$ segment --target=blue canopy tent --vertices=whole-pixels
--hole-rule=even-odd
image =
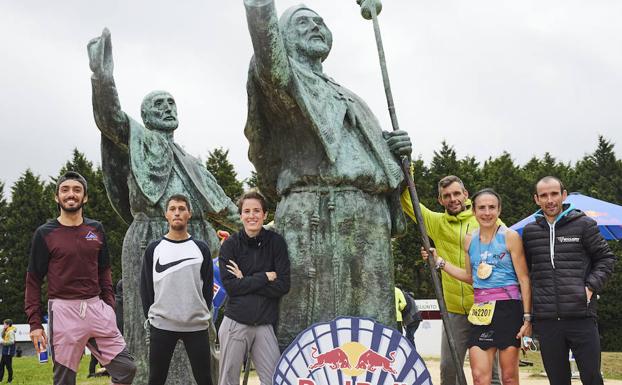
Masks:
[[[622,239],[622,206],[611,203],[573,192],[569,194],[564,203],[570,203],[576,208],[580,209],[588,216],[596,221],[602,234],[606,240],[618,240]],[[533,214],[528,217],[511,226],[511,228],[517,231],[522,235],[523,228],[529,223],[536,221]]]

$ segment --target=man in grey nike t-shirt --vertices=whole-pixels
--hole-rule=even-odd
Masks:
[[[149,368],[149,385],[165,384],[171,359],[178,339],[183,341],[191,364],[194,377],[198,385],[212,385],[210,374],[210,347],[208,337],[208,331],[211,314],[213,275],[213,267],[208,246],[205,242],[193,239],[187,231],[189,220],[192,214],[188,198],[178,193],[168,199],[165,216],[169,224],[169,231],[159,240],[152,242],[146,249],[142,266],[140,291],[144,314],[150,325]]]

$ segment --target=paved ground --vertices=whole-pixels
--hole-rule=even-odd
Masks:
[[[549,383],[547,377],[533,375],[526,369],[521,368],[520,379],[520,383],[523,385],[548,385]],[[440,365],[438,360],[434,359],[429,359],[425,361],[427,367],[432,376],[432,382],[436,385],[440,385]],[[253,371],[249,380],[249,385],[260,385],[259,379],[255,376]],[[467,381],[469,385],[472,385],[472,379],[470,376],[470,369],[466,363],[465,368],[465,373],[467,377]],[[605,380],[605,385],[622,385],[622,381],[618,380]],[[580,380],[573,380],[572,385],[581,385]],[[241,380],[240,384],[242,384]]]

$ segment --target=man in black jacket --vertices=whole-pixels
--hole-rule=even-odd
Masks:
[[[219,333],[221,356],[219,375],[219,385],[239,385],[240,370],[245,355],[248,351],[256,369],[262,385],[272,384],[272,375],[280,355],[274,328],[277,324],[279,300],[290,289],[290,265],[286,243],[278,233],[262,228],[267,215],[265,197],[255,189],[243,194],[238,203],[239,212],[244,229],[231,236],[221,245],[219,263],[222,282],[229,297],[225,310],[225,316],[220,326]]]
[[[579,368],[581,380],[584,385],[593,384],[603,385],[603,380],[600,371],[600,342],[596,319],[597,307],[597,294],[602,291],[613,270],[616,258],[600,233],[596,222],[571,205],[563,203],[568,194],[559,178],[548,176],[541,179],[536,185],[535,202],[542,208],[536,214],[536,221],[527,225],[522,234],[532,283],[533,331],[539,338],[544,366],[551,385],[570,385],[571,375],[568,357],[571,348]],[[532,314],[525,314],[525,318],[531,318]]]

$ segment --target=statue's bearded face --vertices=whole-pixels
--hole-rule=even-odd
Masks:
[[[290,20],[288,34],[288,39],[292,39],[296,53],[300,55],[315,59],[319,58],[323,61],[328,55],[332,46],[332,34],[320,16],[311,10],[305,9],[301,9],[293,14]]]
[[[174,131],[178,126],[177,112],[175,100],[169,93],[154,93],[148,95],[143,102],[141,113],[145,126],[150,129],[165,131]]]

